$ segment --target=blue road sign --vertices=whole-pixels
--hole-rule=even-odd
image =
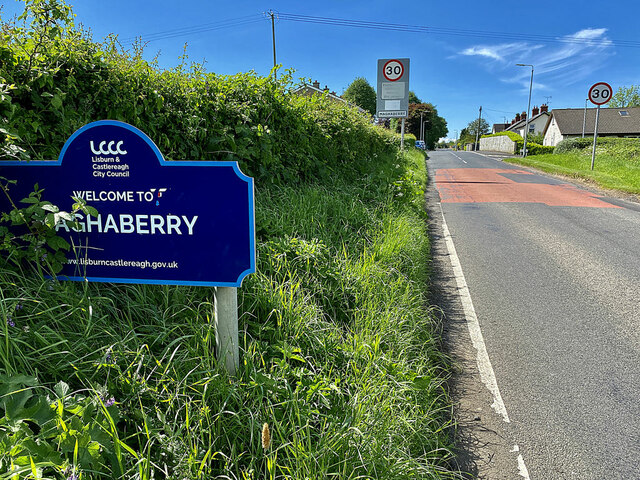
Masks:
[[[143,132],[128,124],[116,121],[98,121],[86,125],[73,134],[65,144],[57,161],[0,162],[0,176],[19,181],[9,189],[15,202],[29,195],[36,183],[44,190],[42,198],[65,210],[70,210],[73,196],[82,198],[100,214],[96,217],[77,216],[78,224],[74,229],[64,224],[57,225],[58,233],[75,247],[67,256],[68,261],[59,275],[61,279],[111,282],[239,287],[246,275],[255,272],[254,180],[243,174],[235,162],[189,161],[166,161],[155,144]],[[10,208],[5,198],[0,198],[0,212]]]

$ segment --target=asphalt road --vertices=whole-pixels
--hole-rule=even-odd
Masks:
[[[430,216],[442,211],[465,278],[500,393],[510,420],[508,424],[491,410],[494,424],[502,423],[498,436],[514,448],[523,464],[508,472],[485,474],[490,478],[529,478],[533,480],[588,479],[640,479],[640,205],[598,195],[566,182],[474,153],[443,150],[429,153],[427,163],[431,180]],[[459,335],[449,341],[470,342]]]

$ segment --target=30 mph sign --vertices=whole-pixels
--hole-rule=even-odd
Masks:
[[[385,79],[392,82],[399,80],[403,76],[404,72],[404,68],[402,64],[399,60],[393,59],[386,62],[383,68],[383,74]]]
[[[589,92],[588,97],[591,102],[596,105],[603,105],[609,102],[611,98],[613,93],[612,88],[608,83],[600,82],[595,84],[590,88]]]

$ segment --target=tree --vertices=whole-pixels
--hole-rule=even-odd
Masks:
[[[360,107],[368,112],[372,115],[375,115],[376,111],[376,93],[374,89],[364,77],[358,77],[350,84],[342,96],[346,100]]]
[[[608,105],[610,107],[614,108],[618,108],[635,107],[640,106],[640,86],[636,85],[631,85],[630,87],[622,86],[617,91],[612,97]]]
[[[437,110],[432,104],[428,103],[417,103],[419,104],[409,103],[409,114],[405,123],[405,131],[414,135],[418,139],[420,139],[421,127],[420,129],[421,117],[424,124],[424,139],[428,149],[433,149],[439,139],[447,135],[448,131],[446,120],[438,115]]]
[[[467,126],[467,133],[473,137],[473,142],[475,142],[476,135],[478,134],[478,139],[482,135],[490,133],[490,127],[487,121],[481,117],[470,122]],[[477,133],[479,129],[479,134]]]
[[[411,104],[421,104],[422,102],[413,91],[410,90],[408,93],[408,103]]]

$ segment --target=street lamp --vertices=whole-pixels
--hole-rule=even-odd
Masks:
[[[533,80],[534,66],[530,64],[516,64],[516,66],[523,66],[523,67],[527,66],[531,67],[531,75],[528,104],[526,121],[525,122],[525,133],[524,138],[523,157],[526,157],[527,151],[527,143],[528,125],[530,117],[530,108],[532,89]]]

